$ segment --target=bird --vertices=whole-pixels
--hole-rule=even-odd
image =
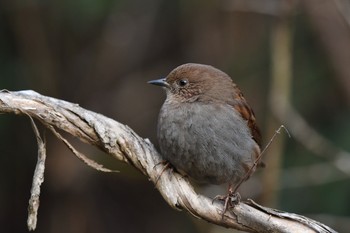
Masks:
[[[238,87],[233,81],[230,76],[213,66],[193,63],[189,63],[178,66],[174,69],[164,78],[149,81],[148,83],[163,87],[166,93],[166,98],[159,112],[157,128],[157,136],[162,157],[180,173],[199,183],[217,184],[228,184],[228,195],[219,195],[213,199],[219,199],[225,201],[223,214],[233,202],[240,199],[237,190],[241,183],[248,179],[253,173],[260,158],[261,148],[261,134],[256,122],[255,114]]]

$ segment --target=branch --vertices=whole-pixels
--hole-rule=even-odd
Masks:
[[[38,146],[38,159],[34,173],[30,200],[29,199],[28,216],[27,222],[28,228],[29,230],[33,230],[36,228],[37,220],[37,216],[39,205],[40,189],[41,185],[44,181],[45,162],[46,158],[46,145],[44,141],[41,137],[38,129],[34,122],[34,121],[29,115],[29,117],[31,121],[32,127],[36,137]]]
[[[47,127],[55,127],[101,149],[116,159],[123,161],[135,167],[145,175],[154,183],[161,194],[171,207],[180,210],[185,210],[197,217],[221,226],[251,232],[336,232],[330,228],[314,220],[302,216],[275,210],[261,206],[250,200],[245,203],[241,202],[232,209],[226,212],[223,219],[221,215],[224,206],[219,202],[214,202],[209,198],[196,193],[186,178],[170,169],[166,169],[157,182],[156,181],[163,168],[161,157],[149,140],[141,138],[129,127],[97,113],[92,112],[82,108],[79,105],[49,97],[43,96],[33,91],[20,91],[16,92],[0,91],[0,113],[26,114],[37,119]]]

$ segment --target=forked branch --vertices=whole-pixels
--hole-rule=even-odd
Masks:
[[[298,215],[275,210],[261,206],[250,200],[244,203],[242,202],[226,213],[223,219],[221,215],[222,203],[212,203],[211,199],[196,193],[188,180],[170,169],[165,170],[157,182],[156,181],[163,168],[160,155],[149,140],[141,138],[129,127],[97,113],[82,108],[76,104],[41,95],[33,91],[20,91],[16,92],[0,91],[0,113],[26,114],[38,120],[52,131],[56,128],[72,135],[87,143],[95,146],[117,159],[132,165],[149,178],[154,184],[168,204],[174,208],[187,211],[197,217],[218,225],[250,232],[336,232],[330,228],[314,220]]]

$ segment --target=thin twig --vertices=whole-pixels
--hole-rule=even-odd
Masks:
[[[103,167],[103,165],[98,163],[95,161],[88,158],[87,156],[80,152],[75,149],[63,136],[56,131],[54,127],[50,125],[46,125],[58,139],[62,141],[68,148],[70,150],[71,150],[74,155],[90,167],[91,167],[96,170],[104,172],[120,172],[116,170],[113,170]]]
[[[233,190],[234,194],[246,179],[247,180],[249,176],[250,176],[252,172],[256,167],[261,159],[263,155],[272,143],[275,138],[278,135],[276,134],[280,134],[280,130],[283,128],[288,135],[290,137],[291,137],[289,132],[287,129],[284,125],[281,125],[275,132],[268,143],[265,147],[261,152],[254,162],[252,166],[246,173],[245,175],[235,187]]]

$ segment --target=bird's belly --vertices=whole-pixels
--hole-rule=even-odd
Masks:
[[[186,111],[178,115],[176,110],[171,118],[162,117],[162,112],[159,119],[158,137],[162,154],[175,168],[200,182],[205,182],[215,184],[228,183],[236,183],[241,179],[252,165],[254,161],[253,151],[256,146],[245,124],[247,124],[225,106],[219,106],[201,105],[199,109],[193,103],[192,106],[186,106]]]

